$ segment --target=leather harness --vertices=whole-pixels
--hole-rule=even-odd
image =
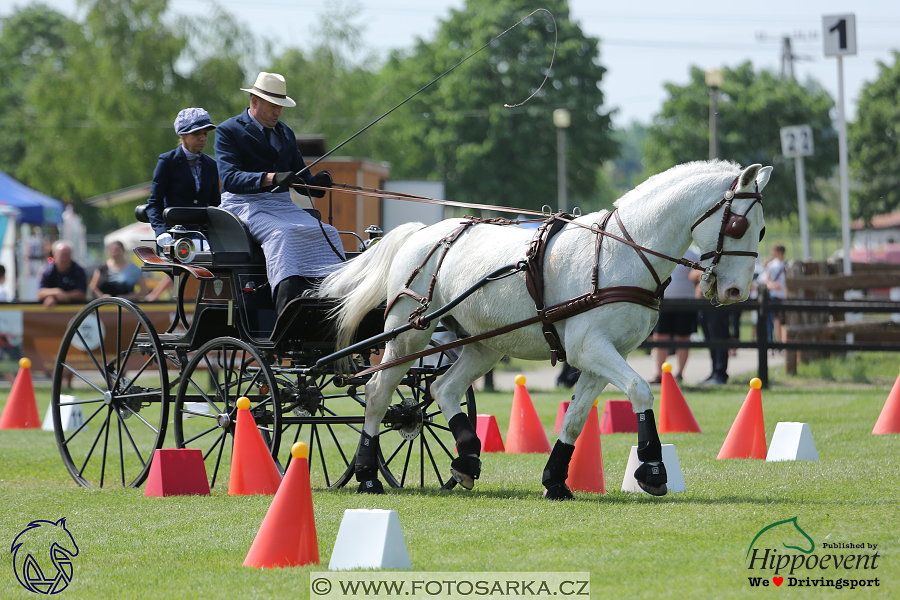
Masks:
[[[723,255],[759,257],[757,252],[724,250],[724,237],[741,239],[749,226],[747,214],[762,197],[758,191],[734,193],[740,177],[736,177],[722,199],[702,215],[691,227],[691,231],[725,205],[716,250],[701,255],[701,261],[713,257],[712,264],[705,268],[697,262],[671,257],[638,245],[627,231],[616,209],[606,213],[599,222],[591,226],[576,222],[574,216],[564,213],[554,214],[542,222],[535,233],[524,260],[509,266],[526,272],[526,288],[534,301],[537,315],[509,325],[395,359],[357,373],[356,378],[442,351],[507,333],[538,322],[542,323],[542,331],[551,351],[551,364],[566,360],[563,344],[554,323],[610,303],[623,302],[638,304],[652,310],[659,310],[660,300],[672,277],[662,281],[645,254],[651,254],[690,268],[704,271],[704,278],[709,278]],[[591,230],[596,234],[595,247],[595,260],[592,271],[590,292],[548,307],[544,306],[544,256],[550,240],[568,224],[572,224]],[[409,316],[409,323],[414,329],[424,330],[431,324],[424,313],[431,303],[438,273],[445,257],[451,246],[470,227],[476,224],[512,225],[521,221],[467,217],[465,221],[435,244],[419,266],[415,268],[404,286],[388,303],[384,313],[386,317],[397,300],[402,296],[408,296],[421,304]],[[599,289],[599,273],[602,242],[604,237],[610,237],[634,248],[656,283],[656,289],[650,290],[634,286],[613,286]],[[429,284],[427,295],[423,296],[409,288],[438,248],[442,249]],[[731,212],[733,199],[754,198],[744,215]],[[623,238],[606,232],[607,223],[614,214]]]

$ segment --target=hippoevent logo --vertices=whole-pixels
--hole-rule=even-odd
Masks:
[[[880,587],[880,581],[875,572],[880,557],[877,544],[866,542],[823,542],[819,546],[799,524],[796,517],[775,522],[763,527],[752,540],[746,554],[747,569],[754,572],[748,577],[749,587],[816,587],[841,589],[845,588]]]
[[[72,559],[80,553],[71,532],[66,528],[66,519],[62,518],[57,521],[38,520],[30,522],[26,528],[15,537],[10,550],[13,555],[13,565],[16,578],[25,589],[38,594],[56,594],[64,590],[70,584],[73,574],[73,566]]]

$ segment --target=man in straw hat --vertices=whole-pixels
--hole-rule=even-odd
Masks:
[[[301,183],[323,189],[332,186],[332,179],[326,170],[313,175],[308,171],[296,175],[307,166],[298,148],[294,132],[279,119],[283,108],[297,106],[287,94],[285,80],[280,74],[260,72],[252,88],[241,90],[250,93],[250,107],[242,113],[222,123],[216,132],[215,151],[223,187],[221,207],[237,215],[248,227],[252,235],[262,246],[266,257],[268,278],[273,291],[278,314],[292,300],[314,285],[315,278],[326,275],[333,266],[344,259],[341,242],[336,229],[320,222],[292,202],[287,188]],[[323,197],[326,191],[320,189],[308,189],[300,185],[295,191],[315,197]]]

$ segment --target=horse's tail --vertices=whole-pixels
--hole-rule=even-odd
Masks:
[[[333,314],[336,320],[338,349],[350,346],[359,325],[367,314],[381,303],[386,302],[389,292],[387,285],[390,268],[396,255],[404,243],[415,233],[426,226],[417,222],[402,225],[394,229],[358,257],[346,262],[322,282],[317,291],[319,297],[341,298]]]

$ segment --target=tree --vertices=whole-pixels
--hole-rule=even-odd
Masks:
[[[553,13],[559,32],[555,58],[545,85],[537,91],[549,68],[554,49],[554,25],[544,12],[537,12],[385,119],[375,145],[377,157],[392,162],[394,177],[444,179],[448,199],[537,208],[544,204],[556,205],[557,188],[556,165],[557,133],[552,121],[553,109],[565,107],[570,111],[572,123],[568,131],[568,187],[571,205],[591,200],[597,187],[597,171],[603,160],[615,155],[616,143],[611,139],[609,114],[602,112],[603,95],[599,88],[605,69],[599,64],[598,39],[586,37],[570,19],[566,0],[554,0],[545,5]],[[522,0],[468,0],[463,11],[453,10],[431,43],[420,40],[411,52],[393,54],[382,72],[382,86],[374,92],[384,95],[384,105],[389,108],[452,67],[533,10],[533,4]],[[526,104],[512,108],[503,106],[524,101],[535,94]]]
[[[797,212],[794,160],[781,157],[780,127],[792,125],[809,124],[814,132],[815,155],[804,160],[808,197],[810,201],[822,200],[816,180],[828,178],[837,163],[837,137],[831,122],[830,111],[834,104],[829,95],[811,80],[804,86],[793,80],[784,80],[767,71],[754,72],[751,63],[747,62],[734,69],[724,68],[724,80],[718,102],[718,153],[720,158],[735,161],[744,166],[756,163],[776,166],[766,189],[764,203],[767,218],[782,218]],[[666,87],[670,96],[649,129],[645,150],[648,174],[657,173],[680,163],[709,159],[709,90],[706,85],[704,71],[696,67],[691,67],[690,82],[685,87],[669,83]]]
[[[3,127],[3,135],[0,139],[0,168],[20,178],[19,168],[26,149],[26,141],[34,123],[34,111],[29,109],[26,99],[27,90],[36,72],[44,68],[44,64],[63,52],[66,46],[66,40],[75,27],[74,23],[61,14],[43,5],[34,5],[16,12],[4,20],[0,38],[0,117]]]
[[[870,220],[873,216],[895,210],[900,206],[900,52],[894,51],[894,64],[890,66],[879,61],[879,74],[876,80],[863,87],[857,106],[857,120],[849,128],[848,143],[852,175],[857,187],[853,190],[854,215]]]

